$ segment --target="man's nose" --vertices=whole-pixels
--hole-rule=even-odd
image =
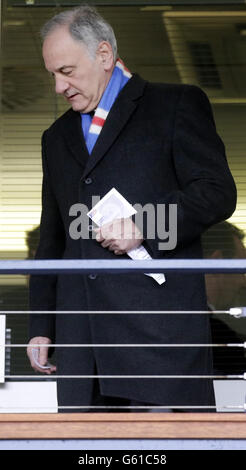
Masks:
[[[55,80],[55,90],[57,94],[63,94],[65,93],[69,86],[67,82],[64,78],[58,77],[56,77]]]

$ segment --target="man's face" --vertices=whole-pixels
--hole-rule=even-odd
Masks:
[[[91,58],[85,46],[80,42],[73,39],[66,27],[58,27],[45,38],[43,46],[43,56],[46,69],[52,74],[55,80],[55,87],[56,93],[63,95],[66,100],[70,103],[74,111],[85,113],[89,112],[95,109],[107,85],[109,78],[109,72],[105,68],[105,48],[103,53],[99,49],[96,54],[95,58]]]

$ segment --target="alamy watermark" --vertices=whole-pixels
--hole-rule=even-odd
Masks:
[[[139,237],[139,230],[146,240],[158,239],[158,250],[171,250],[175,248],[177,244],[177,204],[156,204],[148,203],[143,206],[137,203],[132,206],[135,213],[131,218],[138,229],[135,234],[124,236],[124,225],[129,222],[127,217],[125,217],[124,210],[117,204],[110,202],[105,209],[105,212],[101,219],[105,218],[108,230],[112,231],[112,237],[115,231],[115,238],[135,238]],[[89,207],[82,203],[76,203],[71,206],[69,212],[69,216],[73,218],[69,227],[69,235],[74,240],[96,238],[96,232],[93,230],[99,226],[88,217]],[[100,196],[92,196],[92,208],[100,201]],[[121,219],[121,232],[122,236],[117,229],[119,219]],[[101,230],[103,230],[103,221],[101,225]]]

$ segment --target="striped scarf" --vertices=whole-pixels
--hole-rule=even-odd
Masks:
[[[85,140],[89,153],[91,153],[93,148],[100,133],[110,110],[114,102],[118,95],[121,90],[132,76],[128,69],[125,66],[122,60],[118,59],[109,82],[104,92],[92,118],[91,114],[81,114],[82,129],[84,134]]]

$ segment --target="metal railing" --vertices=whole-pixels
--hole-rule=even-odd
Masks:
[[[148,260],[144,261],[122,260],[10,260],[0,261],[0,274],[90,274],[149,273],[172,272],[193,273],[246,273],[246,260],[240,259],[207,260],[202,259],[190,260],[169,260]],[[168,314],[216,315],[225,314],[239,318],[246,317],[246,307],[240,306],[226,310],[171,311],[164,310],[156,311],[77,311],[56,311],[55,315],[74,314],[116,314],[124,315],[153,314],[163,315]],[[235,379],[246,380],[246,372],[240,374],[182,375],[56,375],[52,375],[52,379],[86,379],[91,378],[116,379],[131,378],[152,379],[224,379]],[[246,348],[246,342],[234,343],[199,344],[188,343],[180,344],[130,344],[49,344],[48,347],[61,348],[59,347],[84,348],[90,347],[97,348],[139,348],[157,347],[162,348],[190,348],[194,347],[229,348]],[[84,406],[74,406],[57,406],[61,409],[95,409],[99,408],[122,409],[148,409],[148,406]],[[17,375],[5,374],[5,380],[18,380],[22,379],[29,380],[51,380],[51,376],[39,375]],[[9,310],[0,313],[13,314],[54,314],[54,311],[33,311]],[[172,409],[216,409],[217,406],[171,406]],[[27,344],[12,344],[8,342],[0,347],[10,348],[26,348]],[[224,406],[227,408],[246,411],[246,403],[239,405]],[[162,411],[171,408],[167,405],[157,406],[153,405],[150,409]],[[33,343],[32,347],[39,347],[43,345]]]

